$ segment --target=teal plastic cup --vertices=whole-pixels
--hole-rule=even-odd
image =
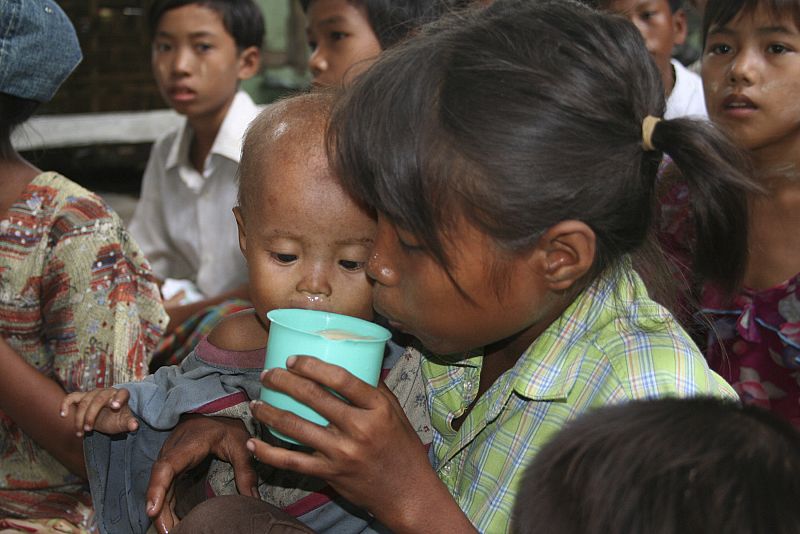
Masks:
[[[377,386],[380,376],[386,343],[392,335],[387,329],[366,320],[329,312],[299,309],[277,309],[266,313],[270,323],[264,370],[276,368],[286,368],[286,360],[292,355],[311,355],[327,363],[340,366],[361,380],[373,386]],[[262,387],[261,399],[272,406],[287,411],[322,426],[328,426],[328,421],[314,410],[286,394]],[[283,440],[297,444],[298,442],[270,428],[270,433]]]

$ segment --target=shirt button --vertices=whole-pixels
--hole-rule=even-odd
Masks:
[[[466,391],[470,391],[472,389],[473,385],[472,381],[470,380],[469,380],[464,383],[464,388]]]

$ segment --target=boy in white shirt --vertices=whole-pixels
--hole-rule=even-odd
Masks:
[[[239,83],[257,74],[260,64],[260,48],[265,34],[262,13],[252,0],[159,0],[151,8],[149,21],[152,34],[152,68],[161,94],[173,109],[186,117],[184,125],[156,140],[144,175],[141,195],[130,229],[161,280],[183,279],[185,289],[172,297],[163,287],[170,316],[169,332],[197,312],[231,298],[247,298],[246,267],[238,250],[237,229],[230,212],[236,203],[238,167],[243,133],[259,111],[248,95],[239,89]]]
[[[686,68],[678,61],[672,58],[673,48],[686,40],[688,27],[686,14],[681,0],[588,0],[584,3],[594,4],[601,9],[617,13],[629,19],[640,31],[647,47],[660,72],[667,96],[667,105],[664,118],[668,119],[687,116],[692,117],[707,118],[702,82],[699,76]]]

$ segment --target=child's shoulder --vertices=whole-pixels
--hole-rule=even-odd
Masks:
[[[251,308],[233,314],[224,318],[211,332],[208,337],[208,341],[213,345],[221,349],[232,351],[246,351],[262,349],[266,346],[268,334],[265,325],[259,320],[256,310]]]

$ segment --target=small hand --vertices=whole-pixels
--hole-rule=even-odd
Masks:
[[[164,308],[168,311],[181,305],[181,301],[185,298],[186,294],[185,290],[181,289],[171,297],[163,300]]]
[[[174,510],[174,483],[180,475],[201,464],[210,455],[232,464],[236,486],[240,494],[258,498],[257,477],[252,465],[252,458],[246,447],[246,443],[250,435],[242,422],[237,419],[196,415],[184,416],[171,433],[160,450],[158,459],[152,467],[150,480],[146,495],[147,500],[146,511],[160,534],[165,534],[179,522]]]
[[[86,392],[74,392],[67,395],[62,401],[60,413],[61,417],[67,417],[71,406],[76,406],[74,418],[74,424],[77,436],[82,436],[86,432],[96,430],[108,434],[116,434],[124,432],[132,432],[138,429],[138,422],[127,404],[130,396],[128,391],[123,388],[101,388]]]

